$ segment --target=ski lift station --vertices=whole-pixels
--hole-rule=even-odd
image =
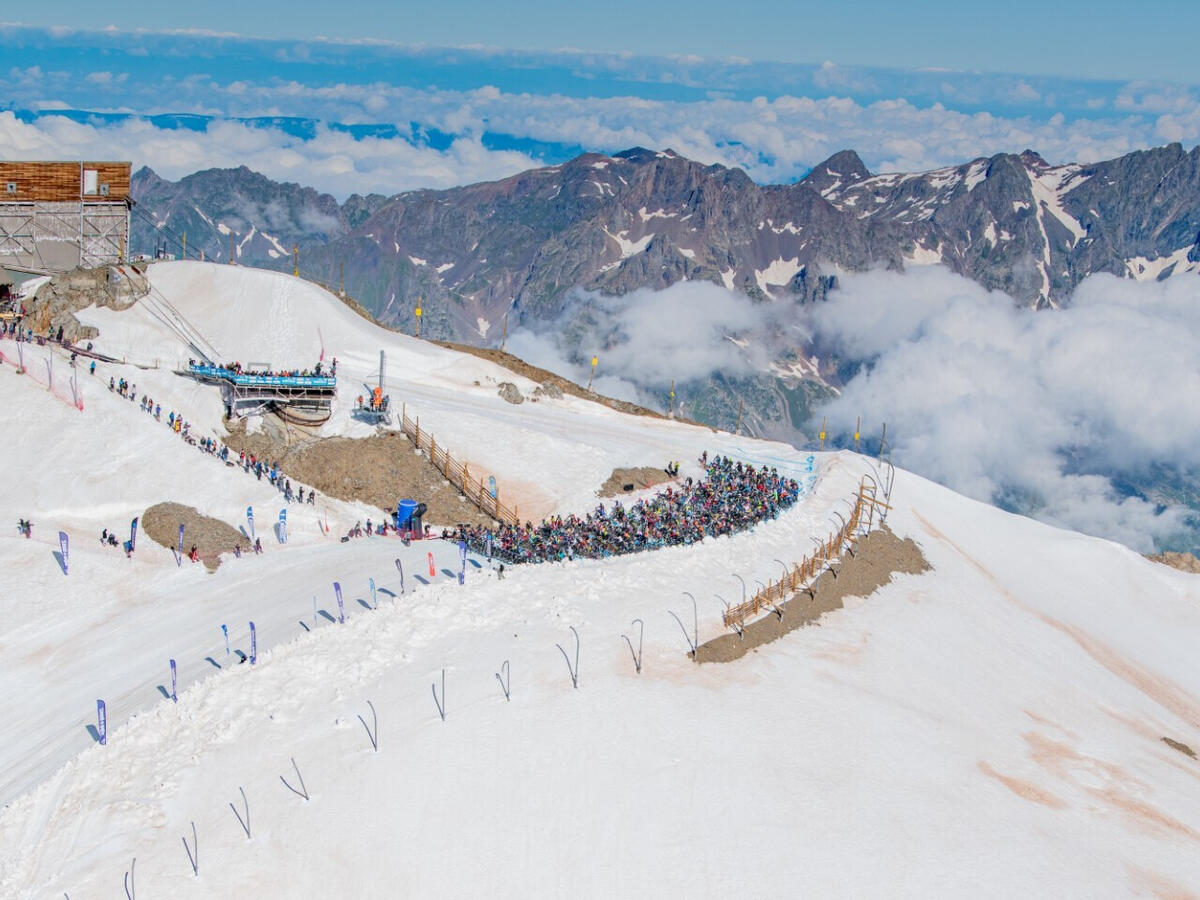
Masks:
[[[254,363],[234,368],[214,363],[207,358],[201,361],[189,360],[187,368],[178,372],[200,382],[220,387],[230,417],[273,413],[289,423],[299,425],[319,425],[329,420],[336,395],[337,378],[331,372],[321,373],[319,364],[314,373],[274,373],[268,363]],[[358,398],[352,413],[355,418],[379,426],[391,425],[390,396],[383,393],[386,374],[386,354],[381,350],[378,383],[374,386],[365,383],[366,395]]]
[[[293,425],[318,425],[330,419],[336,389],[336,377],[329,375],[273,374],[266,365],[250,367],[245,371],[218,365],[191,361],[184,373],[203,383],[220,386],[229,415],[236,417],[271,412]]]
[[[62,273],[78,268],[93,268],[123,263],[127,253],[132,203],[130,195],[131,162],[32,162],[0,161],[0,266],[14,271],[44,275]]]

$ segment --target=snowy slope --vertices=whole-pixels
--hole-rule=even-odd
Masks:
[[[255,620],[263,647],[296,633],[316,594],[323,609],[334,610],[330,584],[339,577],[348,594],[395,572],[392,561],[399,556],[410,573],[421,571],[427,549],[402,550],[393,541],[372,553],[372,566],[341,568],[340,560],[360,552],[337,548],[337,563],[314,562],[322,577],[293,589],[278,578],[308,545],[337,543],[317,525],[326,521],[333,536],[380,511],[322,498],[317,507],[289,506],[289,543],[282,558],[268,531],[284,504],[278,491],[185,445],[166,425],[168,411],[183,412],[197,436],[220,435],[222,408],[218,390],[173,374],[187,359],[187,348],[163,319],[164,301],[232,360],[259,361],[281,368],[311,366],[326,340],[326,359],[340,358],[339,405],[325,432],[360,437],[374,430],[348,416],[356,394],[364,392],[349,376],[377,373],[379,348],[389,353],[388,390],[476,472],[496,474],[508,501],[525,505],[519,487],[535,478],[556,497],[540,510],[593,507],[595,488],[619,465],[663,464],[669,458],[689,460],[713,444],[710,430],[628,417],[574,397],[513,406],[496,397],[496,383],[512,379],[528,394],[536,386],[493,364],[377,328],[321,289],[277,273],[200,263],[171,263],[152,267],[154,297],[128,311],[86,309],[79,317],[101,329],[96,348],[129,362],[78,373],[82,412],[48,392],[45,372],[53,371],[57,392],[68,398],[66,357],[48,347],[22,346],[28,375],[11,378],[6,408],[21,425],[21,441],[5,450],[12,471],[37,473],[0,496],[0,516],[10,524],[27,517],[35,522],[33,542],[4,531],[15,564],[0,572],[1,603],[12,606],[14,623],[0,639],[10,691],[0,703],[0,734],[10,749],[11,763],[0,770],[0,803],[10,801],[89,744],[90,736],[77,722],[80,709],[105,693],[113,724],[159,700],[167,659],[176,654],[184,684],[216,668],[204,658],[224,648],[218,625]],[[124,529],[149,506],[169,499],[236,525],[252,505],[268,545],[265,559],[229,560],[215,576],[194,565],[179,571],[171,554],[142,537],[142,549],[132,561],[97,545],[101,528]],[[106,388],[109,378],[126,379],[162,405],[162,422]],[[60,528],[73,538],[73,576],[65,579],[52,560]],[[454,565],[455,549],[434,544],[438,572]],[[36,602],[36,616],[14,615],[30,597]],[[16,343],[0,341],[5,359],[18,359]],[[166,620],[156,600],[174,597]],[[113,641],[112,634],[137,634],[137,642]]]
[[[584,510],[594,504],[594,491],[617,465],[659,465],[669,457],[690,460],[709,444],[709,428],[683,429],[669,422],[641,418],[633,429],[627,416],[578,398],[545,399],[513,407],[497,395],[498,383],[512,381],[528,397],[538,385],[485,360],[453,351],[372,325],[317,286],[273,272],[194,262],[155,265],[149,270],[156,293],[180,309],[228,361],[265,362],[276,368],[307,368],[316,362],[323,347],[327,364],[335,356],[339,362],[338,404],[323,433],[362,436],[372,433],[372,427],[349,418],[355,399],[377,381],[380,349],[388,354],[386,388],[397,408],[400,404],[456,456],[469,461],[472,471],[496,475],[508,497],[526,516],[535,517],[566,508]],[[168,367],[185,364],[189,355],[182,342],[143,304],[126,313],[94,308],[80,318],[102,329],[98,346],[110,354]],[[222,411],[216,390],[195,386],[162,370],[137,377],[188,408],[188,417],[212,431],[218,427]]]
[[[752,587],[807,551],[871,464],[850,453],[818,455],[816,484],[794,510],[745,534],[632,557],[520,568],[498,581],[484,562],[461,587],[443,576],[400,595],[394,540],[335,545],[314,537],[209,574],[177,566],[166,551],[132,561],[81,547],[66,578],[51,559],[50,530],[128,512],[157,479],[217,510],[243,508],[254,481],[219,482],[208,460],[174,445],[135,458],[149,488],[106,473],[134,448],[102,392],[79,413],[20,382],[9,389],[33,431],[5,457],[25,473],[4,499],[4,515],[31,514],[42,530],[31,543],[2,532],[3,670],[19,679],[3,696],[3,769],[22,771],[21,795],[0,812],[0,896],[117,896],[132,857],[142,896],[702,896],[1182,895],[1200,890],[1200,764],[1163,743],[1164,736],[1200,749],[1200,582],[1110,543],[1058,530],[967,500],[901,471],[888,524],[920,543],[934,571],[906,577],[732,664],[692,666],[670,608],[689,621],[687,590],[698,598],[700,640],[720,634],[721,599],[740,600],[739,573]],[[640,419],[572,399],[511,407],[494,396],[495,368],[343,317],[341,305],[283,277],[181,263],[155,276],[160,289],[230,358],[250,358],[258,306],[291,303],[290,316],[313,317],[344,366],[366,370],[383,345],[394,367],[393,391],[492,465],[501,483],[537,478],[550,503],[581,508],[613,466],[693,458],[704,448],[804,471],[807,453],[706,430]],[[244,620],[254,619],[272,640],[256,666],[225,666],[218,623],[240,617],[234,645],[245,648]],[[171,343],[133,313],[113,314],[100,338],[166,354]],[[335,579],[347,587],[348,623],[312,626],[312,595],[330,610]],[[243,339],[203,281],[232,294],[246,278]],[[156,693],[174,654],[189,684],[176,706]],[[645,620],[645,667],[636,675],[623,639],[635,617]],[[110,746],[88,745],[97,696],[110,698]],[[305,365],[313,353],[303,325],[293,347],[279,343],[275,365]],[[573,654],[572,624],[581,634],[579,689],[573,689],[557,642]],[[370,699],[379,713],[380,750],[373,754],[358,717]],[[279,784],[295,757],[313,798],[307,804]],[[227,804],[248,794],[253,837],[248,842]],[[199,831],[201,872],[194,878],[179,836]],[[357,603],[370,576],[386,591],[376,612]],[[446,669],[446,722],[440,720],[430,688]],[[507,703],[493,674],[510,660],[513,698]],[[154,389],[172,395],[193,389],[164,376]],[[62,472],[100,471],[68,489]],[[74,416],[74,440],[53,440]],[[328,429],[352,432],[343,412]]]

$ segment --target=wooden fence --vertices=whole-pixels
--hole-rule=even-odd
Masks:
[[[470,472],[468,464],[455,460],[446,448],[438,445],[433,435],[427,430],[420,429],[419,416],[412,420],[407,416],[406,405],[402,407],[401,424],[402,432],[409,437],[415,448],[425,452],[431,464],[470,501],[482,511],[501,523],[514,525],[519,523],[518,508],[510,508],[501,502],[499,486],[494,497],[486,486],[482,477],[476,481]]]
[[[852,545],[864,534],[870,532],[875,525],[877,511],[891,509],[888,505],[876,497],[877,484],[868,476],[863,479],[855,496],[850,518],[842,521],[842,527],[833,533],[808,556],[792,566],[778,582],[770,582],[747,601],[729,608],[723,615],[723,626],[740,630],[746,621],[765,611],[777,609],[778,605],[796,592],[809,589],[826,568],[831,560],[839,559],[847,543]]]

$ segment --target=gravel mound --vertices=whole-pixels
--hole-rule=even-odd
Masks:
[[[161,546],[174,550],[177,544],[179,524],[185,525],[183,550],[186,555],[194,544],[197,548],[200,560],[210,570],[214,570],[220,565],[222,553],[232,553],[235,546],[241,546],[244,553],[251,549],[252,543],[236,529],[222,521],[199,513],[195,508],[172,502],[162,502],[149,508],[141,515],[140,526],[143,533]]]

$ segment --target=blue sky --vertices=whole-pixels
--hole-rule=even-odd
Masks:
[[[999,12],[932,2],[905,16],[882,4],[811,7],[765,3],[720,8],[707,2],[639,7],[619,1],[582,10],[523,4],[519,16],[494,5],[453,2],[418,9],[351,1],[337,4],[337,20],[259,3],[244,11],[222,1],[182,10],[116,2],[105,6],[105,21],[89,21],[95,7],[61,2],[24,15],[33,25],[0,25],[0,158],[107,156],[133,159],[173,178],[201,168],[241,164],[342,195],[450,186],[562,161],[584,150],[612,152],[636,145],[671,149],[700,161],[740,166],[759,182],[787,182],[839,149],[853,147],[875,171],[924,170],[1004,151],[1039,150],[1050,162],[1091,161],[1168,141],[1200,141],[1200,89],[1186,81],[1192,55],[1181,51],[1200,15],[1191,5],[1161,3],[1140,29],[1102,8],[1067,2],[1045,11],[1016,1]]]
[[[878,0],[859,0],[854,4],[787,0],[748,0],[735,4],[710,0],[614,0],[593,4],[570,4],[555,0],[525,0],[518,4],[476,0],[445,0],[435,3],[342,0],[334,5],[208,0],[202,4],[147,3],[116,0],[101,4],[59,0],[51,3],[27,5],[8,14],[30,25],[90,28],[202,29],[281,39],[306,39],[316,36],[359,39],[366,37],[436,46],[482,45],[523,50],[553,50],[567,47],[648,55],[691,54],[713,57],[738,56],[754,60],[818,63],[828,58],[840,63],[891,68],[935,67],[1104,79],[1196,81],[1195,36],[1200,30],[1200,4],[1178,0],[1118,4],[1109,0],[1007,0],[1003,4],[929,0],[917,4]]]

